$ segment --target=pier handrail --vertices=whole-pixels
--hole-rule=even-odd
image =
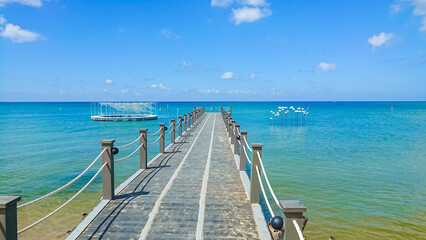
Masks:
[[[148,145],[151,145],[156,143],[162,136],[161,134],[154,142],[148,143]]]
[[[131,153],[127,156],[120,159],[114,160],[114,162],[118,162],[126,159],[130,157],[136,153],[144,144],[140,144],[138,148],[137,148]]]
[[[147,134],[148,136],[152,136],[157,134],[162,130],[160,129],[156,132],[151,134]]]
[[[8,238],[16,239],[18,235],[30,229],[56,213],[68,204],[90,185],[102,170],[103,200],[110,200],[114,199],[114,162],[118,162],[126,159],[132,156],[138,151],[140,152],[140,169],[147,169],[147,147],[160,140],[160,153],[164,153],[165,136],[171,135],[171,144],[175,143],[175,134],[176,128],[179,128],[179,137],[182,137],[182,127],[185,123],[185,132],[196,124],[205,112],[205,107],[195,107],[193,112],[184,115],[183,120],[180,115],[177,127],[174,118],[166,128],[164,123],[160,123],[160,127],[158,131],[151,134],[147,134],[148,129],[139,129],[139,137],[131,142],[121,146],[114,147],[115,140],[101,140],[102,150],[100,153],[90,164],[87,168],[76,177],[64,185],[49,193],[19,206],[15,203],[21,200],[21,196],[2,196],[4,200],[2,204],[6,206],[6,211],[0,213],[0,217],[6,217],[6,223],[7,227],[6,231],[0,231],[0,238]],[[27,226],[17,231],[17,220],[16,213],[17,209],[31,204],[43,199],[64,189],[82,177],[97,161],[101,156],[103,164],[90,180],[75,194],[60,206],[42,218]],[[131,153],[125,157],[114,160],[114,155],[118,153],[117,149],[127,147],[135,144],[139,139],[140,145]],[[151,136],[159,134],[158,138],[153,142],[147,144],[147,136]],[[170,128],[169,133],[165,134],[167,128]]]
[[[258,178],[260,182],[260,186],[265,199],[266,205],[267,203],[267,206],[272,217],[275,217],[275,215],[270,204],[269,199],[265,196],[267,196],[263,185],[261,176],[258,166],[254,166],[256,167],[256,171]]]
[[[274,192],[274,191],[271,186],[267,175],[265,169],[263,165],[263,162],[261,157],[259,153],[260,152],[256,152],[259,159],[259,161],[263,174],[264,172],[264,177],[266,181],[268,187],[270,191],[277,206],[282,210],[283,210],[281,205],[278,200]],[[265,199],[267,199],[266,195],[265,194]],[[272,212],[271,214],[273,214]],[[262,187],[262,184],[261,185]]]
[[[252,162],[249,157],[246,150],[244,149],[246,148],[242,148],[245,153],[246,159],[251,165],[252,163]]]
[[[169,133],[165,134],[165,136],[167,136],[171,134],[172,133],[172,129],[170,129]]]
[[[73,179],[64,185],[49,193],[42,196],[38,198],[23,204],[17,206],[17,209],[21,208],[36,202],[45,198],[60,191],[64,189],[76,181],[84,175],[94,164],[102,155],[106,150],[107,149],[103,149],[100,153],[92,162],[86,169]]]
[[[129,146],[133,144],[139,140],[141,140],[139,139],[143,136],[140,134],[140,136],[136,139],[130,143],[120,146],[116,146],[116,148],[120,148],[118,149],[123,148]]]
[[[253,152],[251,148],[250,148],[248,144],[247,139],[244,139],[245,144],[247,149],[251,152]]]
[[[294,220],[292,221],[295,228],[297,232],[299,239],[300,240],[304,240],[303,234],[301,229],[299,225],[296,220]]]
[[[68,200],[59,207],[53,211],[42,218],[31,224],[18,231],[17,234],[20,234],[35,226],[51,216],[57,212],[65,206],[81,193],[81,192],[87,188],[99,174],[103,168],[107,165],[106,161],[99,169],[93,177],[87,182],[85,186],[84,186],[75,194]]]
[[[231,117],[232,113],[232,108],[230,105],[228,113],[223,107],[220,107],[223,119],[228,135],[230,144],[241,172],[246,172],[246,159],[251,165],[251,173],[249,189],[249,196],[252,204],[260,204],[259,198],[262,193],[265,200],[267,208],[272,217],[271,222],[277,222],[277,218],[284,222],[284,230],[276,225],[270,225],[276,230],[282,231],[284,235],[284,239],[291,240],[303,240],[304,238],[302,233],[308,219],[303,216],[303,212],[306,212],[306,207],[298,200],[283,200],[279,201],[270,183],[261,155],[263,144],[259,143],[253,143],[251,147],[249,145],[247,141],[247,131],[241,131],[241,124],[236,124],[236,121]],[[284,215],[284,219],[280,216],[276,216],[274,212],[264,186],[264,182],[261,175],[262,175],[266,182],[268,189],[274,200],[274,202],[283,213]],[[246,149],[252,152],[251,161]],[[299,222],[303,227],[299,227]]]

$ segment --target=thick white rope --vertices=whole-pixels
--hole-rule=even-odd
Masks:
[[[70,202],[82,192],[98,175],[101,171],[107,164],[107,162],[103,164],[97,172],[89,181],[86,185],[82,188],[73,196],[67,201],[59,207],[44,217],[40,219],[32,224],[18,231],[18,234],[22,233],[31,228],[35,226],[41,222],[48,218],[57,212]]]
[[[59,188],[43,196],[36,199],[20,205],[16,207],[19,209],[20,208],[31,204],[45,198],[62,190],[67,187],[73,183],[85,174],[93,165],[101,156],[106,150],[108,148],[104,148],[101,152],[86,169],[76,177],[72,180],[66,184]]]
[[[239,135],[238,133],[237,135],[238,131],[237,132],[235,126],[233,129],[233,132],[235,136]]]
[[[147,144],[150,145],[151,145],[157,142],[162,136],[161,134],[154,142],[150,143]]]
[[[247,152],[243,146],[243,149],[245,153],[247,161],[251,164],[252,164],[251,160],[250,160],[248,155]]]
[[[114,162],[118,162],[126,159],[130,157],[138,151],[143,145],[144,144],[140,144],[138,148],[133,151],[132,153],[127,156],[120,159],[114,160]]]
[[[246,146],[251,153],[252,151],[252,150],[249,146],[247,142],[247,141],[246,137],[245,140],[244,138]]]
[[[141,133],[140,136],[132,142],[128,144],[120,146],[115,147],[118,148],[123,148],[129,146],[133,144],[139,140],[141,140],[139,139],[143,136],[142,135]]]
[[[172,133],[172,129],[171,128],[168,134],[165,134],[165,136],[167,136],[171,134]]]
[[[160,129],[156,132],[151,134],[147,134],[148,136],[152,136],[158,134],[159,133],[161,129]]]
[[[304,238],[301,230],[300,227],[296,221],[297,220],[294,220],[292,221],[295,227],[299,237],[299,240],[304,240]]]
[[[266,194],[264,189],[260,173],[258,167],[259,166],[256,166],[256,170],[260,185],[264,198],[270,213],[273,218],[275,215],[272,209]]]
[[[270,191],[275,201],[275,202],[280,209],[282,209],[282,208],[272,188],[269,182],[268,177],[267,175],[264,167],[263,164],[261,157],[259,153],[259,151],[257,151],[257,153],[261,167],[262,170],[264,174],[264,176]]]

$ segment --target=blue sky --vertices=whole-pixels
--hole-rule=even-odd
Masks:
[[[352,100],[426,100],[426,0],[354,1],[247,0],[177,1],[156,1],[0,0],[0,101],[66,101],[145,100],[160,101],[225,100],[343,101]]]

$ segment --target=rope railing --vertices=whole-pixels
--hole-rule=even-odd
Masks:
[[[101,152],[92,162],[85,170],[76,177],[64,185],[51,192],[31,201],[28,202],[17,206],[18,209],[22,207],[24,207],[31,204],[43,199],[64,189],[76,181],[84,175],[93,165],[102,155],[106,150],[106,148],[104,148]]]
[[[141,140],[139,139],[143,136],[142,135],[141,133],[140,136],[136,139],[130,143],[125,145],[120,146],[116,146],[116,148],[123,148],[129,146],[133,144],[139,140]]]
[[[246,150],[245,149],[244,147],[243,150],[245,153],[246,158],[249,163],[252,164],[251,160],[250,160]]]
[[[271,186],[267,175],[265,169],[263,165],[262,159],[258,151],[257,152],[257,153],[261,167],[262,171],[263,171],[266,182],[271,193],[275,202],[280,209],[282,210],[282,208],[273,190]]]
[[[172,129],[170,129],[169,133],[165,134],[165,136],[167,136],[171,134],[172,133]]]
[[[18,231],[18,234],[20,234],[26,231],[40,223],[51,216],[57,212],[65,206],[81,193],[81,192],[87,188],[99,174],[103,168],[107,165],[107,162],[105,162],[99,169],[93,177],[88,181],[86,185],[82,187],[79,191],[68,200],[59,207],[44,217],[29,225]]]
[[[252,150],[249,146],[247,142],[247,139],[244,139],[245,144],[247,149],[251,152],[252,152]]]
[[[294,225],[298,235],[299,239],[299,240],[303,240],[305,239],[303,235],[302,231],[299,225],[296,220],[291,221],[293,222],[293,226]]]
[[[161,129],[160,129],[156,132],[151,134],[147,134],[148,136],[152,136],[158,134],[159,133]]]
[[[267,197],[262,181],[260,173],[258,166],[256,166],[256,171],[260,184],[261,190],[263,194],[264,198],[270,213],[272,217],[275,217],[275,215],[273,211],[268,198]]]
[[[161,134],[154,142],[150,143],[147,144],[150,145],[151,145],[156,143],[162,136]]]
[[[138,151],[144,144],[140,144],[138,148],[136,149],[131,153],[127,156],[120,159],[114,160],[114,162],[118,162],[126,159],[130,157]]]

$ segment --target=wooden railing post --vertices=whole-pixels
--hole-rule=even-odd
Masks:
[[[179,124],[178,122],[179,126],[179,135],[181,138],[182,134],[182,124],[183,124],[182,120],[182,116],[179,116]]]
[[[241,138],[239,134],[240,128],[240,124],[235,124],[235,134],[234,139],[235,137],[234,142],[234,154],[239,154],[239,143],[238,138],[242,139]],[[240,141],[241,143],[241,140]]]
[[[232,106],[229,106],[229,114],[231,117],[232,113]]]
[[[161,123],[159,124],[160,128],[159,137],[160,137],[159,142],[159,153],[164,153],[165,143],[165,123]]]
[[[142,135],[140,139],[140,145],[142,145],[142,146],[139,151],[140,151],[140,169],[146,169],[147,167],[147,133],[148,129],[139,129],[140,135]]]
[[[236,120],[232,120],[231,122],[230,131],[231,144],[234,144],[235,146],[236,139],[235,130],[235,126]]]
[[[304,220],[303,213],[304,212],[306,212],[306,208],[302,203],[301,201],[297,200],[280,200],[280,204],[283,210],[284,216],[284,240],[298,240],[299,238],[297,231],[293,223],[293,220],[297,220],[296,221],[302,230],[302,225]]]
[[[175,119],[172,119],[171,122],[171,143],[175,143]]]
[[[248,131],[241,131],[241,135],[240,140],[241,143],[240,148],[240,163],[239,170],[242,171],[246,171],[246,164],[247,154],[246,156],[247,149],[246,145],[247,139],[247,135]]]
[[[103,164],[107,163],[105,167],[104,167],[102,171],[103,191],[103,199],[106,200],[110,200],[114,199],[114,155],[112,154],[112,150],[115,140],[102,140],[101,142],[102,146],[102,150],[105,149],[107,150],[102,154],[102,162]]]
[[[259,143],[253,143],[252,146],[252,164],[251,168],[250,189],[250,199],[251,203],[259,203],[260,195],[260,184],[258,175],[256,171],[256,165],[258,168],[260,173],[261,171],[260,160],[257,153],[258,151],[261,157],[262,155],[262,150],[263,144]]]
[[[188,115],[184,114],[184,131],[187,131],[187,116]]]
[[[232,117],[228,117],[230,116],[228,114],[227,121],[227,125],[228,137],[232,136],[231,135],[231,133],[232,127],[231,129],[232,123]]]
[[[17,240],[17,206],[17,202],[21,200],[21,196],[0,196],[0,240]]]

